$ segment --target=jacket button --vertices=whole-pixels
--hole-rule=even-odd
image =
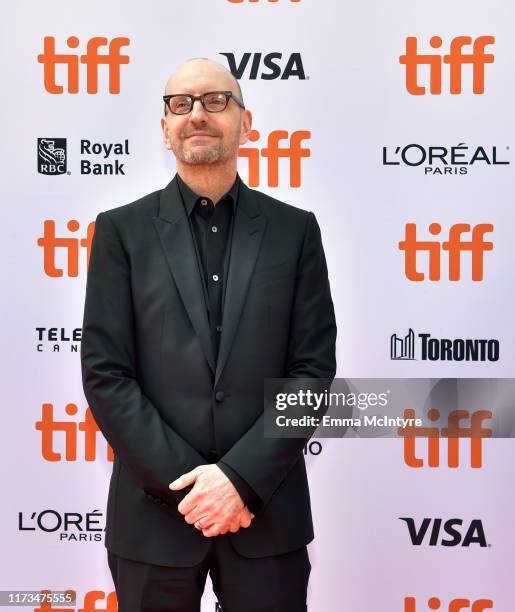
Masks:
[[[224,400],[225,396],[224,392],[222,391],[217,391],[215,395],[215,397],[216,401],[221,402]]]

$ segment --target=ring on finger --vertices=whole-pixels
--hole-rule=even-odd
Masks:
[[[195,527],[200,530],[202,530],[201,520],[206,517],[201,517],[195,521]]]

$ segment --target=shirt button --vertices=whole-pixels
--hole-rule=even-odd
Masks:
[[[201,201],[201,205],[204,206],[208,205],[207,204],[207,200],[206,199],[202,199]]]
[[[212,226],[211,229],[212,232],[215,233],[217,232],[217,228],[216,226]]]
[[[212,275],[212,277],[213,281],[217,281],[219,280],[219,276],[216,274]]]

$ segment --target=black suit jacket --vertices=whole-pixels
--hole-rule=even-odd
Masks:
[[[97,423],[115,452],[107,506],[106,548],[125,558],[169,566],[191,566],[202,560],[210,541],[186,521],[176,508],[186,492],[171,492],[167,484],[182,474],[217,457],[238,474],[256,494],[248,506],[257,514],[250,527],[229,535],[236,550],[246,557],[260,557],[284,553],[302,547],[314,538],[303,449],[306,440],[265,438],[263,426],[263,382],[265,378],[293,377],[332,378],[335,374],[336,325],[320,231],[314,214],[288,205],[241,184],[235,219],[218,360],[215,364],[203,291],[187,215],[174,178],[164,189],[97,216],[88,272],[81,353],[84,392]]]

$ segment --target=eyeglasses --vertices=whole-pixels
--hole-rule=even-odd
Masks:
[[[163,100],[165,104],[165,115],[168,108],[173,114],[182,115],[190,113],[196,100],[200,100],[201,104],[207,112],[214,113],[224,111],[231,97],[241,108],[245,108],[244,104],[230,91],[217,91],[205,93],[199,96],[194,96],[187,94],[182,94],[164,95]]]

